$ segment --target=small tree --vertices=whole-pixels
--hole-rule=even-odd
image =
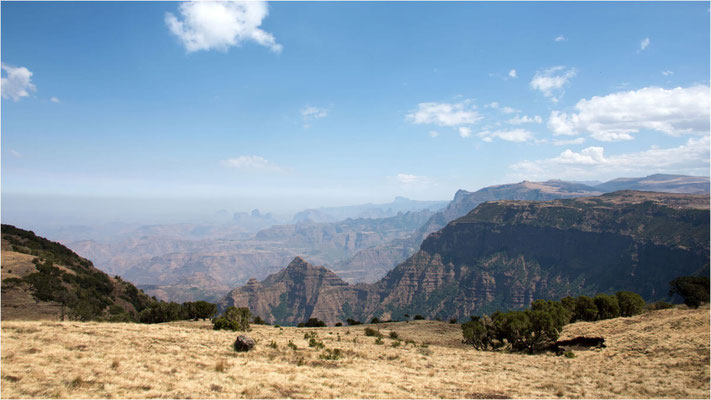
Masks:
[[[194,318],[200,318],[204,320],[211,318],[217,313],[217,305],[206,301],[198,301],[193,303],[194,311]]]
[[[616,293],[616,295],[620,309],[620,316],[627,317],[639,314],[643,312],[646,304],[643,298],[638,294],[633,292],[625,291],[621,291]]]
[[[682,297],[684,304],[690,307],[696,308],[705,303],[709,303],[710,295],[710,279],[707,277],[701,277],[688,276],[684,277],[680,277],[673,280],[669,283],[670,287],[669,296],[671,297],[677,294]]]
[[[599,294],[592,298],[598,310],[598,314],[597,319],[602,320],[607,319],[616,318],[620,316],[621,312],[618,300],[616,296],[614,296],[603,294]]]
[[[302,325],[305,327],[326,327],[326,323],[316,318],[309,318],[309,320]]]
[[[576,299],[576,303],[575,312],[573,318],[574,321],[593,321],[596,319],[598,311],[593,299],[587,296],[581,296]]]
[[[238,308],[230,305],[224,312],[222,316],[213,321],[213,328],[216,330],[223,329],[244,331],[249,330],[249,322],[251,318],[251,313],[249,309],[245,307]]]
[[[461,327],[465,343],[472,345],[475,348],[479,350],[484,350],[488,349],[491,340],[490,335],[491,334],[480,317],[472,316],[470,321],[462,324]]]

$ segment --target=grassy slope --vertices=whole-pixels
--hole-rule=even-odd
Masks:
[[[255,326],[249,334],[258,341],[256,349],[246,354],[237,354],[230,349],[236,333],[211,330],[208,322],[186,322],[152,325],[64,322],[34,322],[6,321],[2,323],[2,397],[76,397],[259,398],[286,397],[329,398],[424,398],[505,397],[670,398],[709,398],[709,308],[696,310],[677,309],[657,311],[636,317],[567,325],[562,338],[584,334],[605,336],[608,345],[606,349],[576,352],[578,358],[570,359],[547,354],[534,356],[477,351],[462,345],[459,325],[428,321],[379,325],[385,336],[383,345],[374,344],[375,338],[363,336],[363,327],[316,328],[306,329]],[[323,351],[308,347],[304,332],[315,331],[326,347],[343,349],[344,357],[337,361],[325,361],[317,358]],[[394,349],[388,336],[390,330],[396,330],[402,338],[415,340],[418,346],[404,344]],[[290,339],[300,348],[296,352],[285,346]],[[278,350],[267,346],[275,340]],[[428,348],[420,347],[421,342],[429,342]]]

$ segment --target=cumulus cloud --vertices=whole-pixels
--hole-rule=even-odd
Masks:
[[[416,124],[430,124],[453,127],[464,125],[473,124],[482,119],[482,118],[476,110],[476,106],[466,99],[465,101],[458,103],[437,103],[433,102],[419,103],[416,110],[406,115],[407,120]]]
[[[16,102],[24,97],[28,97],[32,91],[36,91],[35,85],[31,82],[32,72],[24,67],[15,67],[4,64],[1,64],[1,68],[4,72],[6,76],[0,78],[1,94],[2,98],[7,99],[11,99]]]
[[[564,92],[564,88],[568,83],[577,73],[574,68],[567,68],[564,66],[557,66],[540,71],[537,71],[530,83],[530,87],[541,92],[546,97],[550,98],[552,101],[557,102]]]
[[[577,113],[566,113],[558,111],[552,111],[548,121],[548,126],[555,135],[576,135],[587,132],[592,137],[601,141],[633,140],[632,134],[637,133],[641,130],[649,130],[661,132],[674,136],[691,133],[709,133],[709,109],[711,105],[708,86],[700,85],[686,88],[665,89],[657,87],[649,87],[634,91],[620,92],[601,97],[595,96],[588,100],[583,98],[575,105]]]
[[[488,131],[481,131],[478,135],[483,141],[487,142],[491,142],[496,138],[507,141],[516,142],[524,142],[533,139],[533,135],[529,130],[519,128],[519,129],[508,130]]]
[[[244,155],[238,157],[225,160],[221,162],[223,166],[232,168],[258,170],[276,172],[281,172],[283,169],[260,156],[250,155]]]
[[[500,103],[496,102],[492,102],[485,105],[486,108],[491,108],[496,109],[506,114],[509,114],[519,112],[519,110],[513,108],[508,106],[501,106]]]
[[[677,147],[667,148],[653,147],[645,151],[615,155],[606,155],[603,147],[592,146],[577,152],[567,149],[558,156],[553,158],[534,161],[522,161],[511,166],[517,177],[528,179],[542,179],[557,178],[570,179],[609,177],[629,175],[648,175],[652,173],[670,173],[700,175],[708,175],[711,139],[707,136],[697,138],[689,138],[687,142]]]
[[[562,35],[560,35],[556,37],[553,40],[556,42],[561,42],[566,40],[566,38]]]
[[[50,100],[51,102],[56,103],[60,103],[60,100],[56,97],[51,97]]]
[[[529,123],[542,123],[543,121],[541,117],[537,115],[530,117],[526,115],[522,115],[524,116],[517,116],[508,120],[508,123],[513,125],[517,125]]]
[[[268,14],[268,5],[263,1],[223,1],[219,2],[197,1],[180,3],[179,10],[181,16],[177,17],[171,13],[166,13],[165,22],[171,32],[179,38],[188,52],[214,49],[224,51],[233,46],[239,46],[244,42],[251,41],[267,47],[278,54],[282,49],[282,45],[278,44],[273,35],[259,28],[263,20]]]
[[[641,40],[640,44],[640,48],[639,51],[643,51],[644,50],[648,47],[650,43],[650,39],[648,37]]]
[[[516,69],[511,69],[508,74],[509,77],[512,78],[516,78],[518,77]]]

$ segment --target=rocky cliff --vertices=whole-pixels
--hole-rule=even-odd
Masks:
[[[297,323],[315,316],[331,324],[350,318],[367,320],[373,317],[401,319],[406,315],[421,314],[430,318],[464,318],[472,314],[525,307],[534,299],[630,290],[640,293],[648,300],[665,298],[669,281],[677,276],[709,274],[709,197],[705,195],[688,195],[625,191],[598,196],[548,201],[496,201],[482,204],[465,216],[452,221],[443,229],[430,235],[422,244],[419,251],[374,284],[348,285],[324,268],[309,266],[298,258],[285,270],[261,282],[252,281],[250,285],[233,290],[222,303],[249,306],[255,313],[272,322]]]

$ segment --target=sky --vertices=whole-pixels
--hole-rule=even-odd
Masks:
[[[2,221],[64,215],[119,218],[210,213],[217,210],[291,212],[310,207],[392,201],[395,195],[424,200],[450,200],[458,188],[474,191],[485,186],[529,180],[559,179],[585,181],[665,173],[709,176],[709,2],[663,3],[455,2],[451,3],[319,2],[1,2],[2,119]]]

